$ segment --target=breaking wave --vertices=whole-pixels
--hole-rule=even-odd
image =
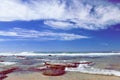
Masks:
[[[76,68],[66,68],[66,71],[72,71],[86,73],[91,74],[95,74],[108,75],[120,76],[120,71],[110,70],[104,69],[100,69],[92,67],[87,64],[81,64]]]
[[[99,53],[51,53],[53,52],[49,53],[42,53],[28,52],[22,52],[20,53],[0,53],[0,56],[14,56],[12,55],[19,56],[46,56],[50,55],[57,56],[109,56],[116,55],[120,55],[120,51],[119,53],[111,53],[113,52],[109,53],[101,53],[103,52]]]
[[[0,62],[1,65],[12,65],[16,64],[16,62]]]

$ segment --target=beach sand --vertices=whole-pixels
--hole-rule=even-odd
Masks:
[[[120,80],[120,77],[112,76],[98,75],[86,74],[78,72],[68,72],[65,74],[61,76],[45,76],[43,75],[39,72],[34,72],[30,73],[21,73],[23,74],[19,73],[14,73],[8,74],[8,77],[3,80]]]
[[[93,62],[93,63],[94,64],[90,65],[90,69],[87,65],[88,69],[87,67],[85,70],[85,67],[84,65],[81,65],[80,69],[84,67],[85,71],[86,69],[89,71],[89,70],[94,72],[95,71],[100,69],[101,70],[112,70],[110,71],[103,71],[107,74],[109,74],[109,72],[116,74],[114,71],[114,70],[118,71],[117,75],[118,74],[120,75],[120,56],[110,56],[96,57],[92,58],[94,57],[86,57],[80,58],[76,56],[75,57],[71,57],[67,56],[69,57],[63,56],[65,57],[59,56],[58,57],[56,56],[54,57],[55,56],[43,56],[45,57],[41,56],[35,57],[34,56],[22,57],[22,60],[20,56],[18,57],[12,56],[10,56],[6,57],[8,56],[1,58],[0,59],[2,63],[3,61],[7,64],[0,64],[0,72],[5,71],[7,70],[8,72],[8,73],[4,75],[7,76],[3,79],[0,79],[1,80],[120,80],[120,76],[119,77],[115,76],[99,75],[90,74],[72,71],[73,72],[67,72],[70,70],[65,70],[67,71],[64,75],[58,76],[47,76],[43,75],[41,70],[38,69],[45,65],[46,60],[49,61],[51,61],[53,63],[54,63],[61,60],[63,61],[63,60],[69,63],[69,59],[72,63],[72,61],[78,62],[82,61]],[[14,70],[9,72],[8,70],[13,68],[17,68]],[[15,64],[9,65],[11,62],[15,62]],[[53,62],[50,60],[53,58]],[[91,68],[96,68],[92,70],[91,69]],[[96,73],[100,73],[98,72],[100,71],[96,72]],[[20,60],[19,58],[20,57]],[[24,58],[26,59],[23,59]],[[54,59],[55,58],[55,61]],[[101,74],[101,71],[100,72]]]

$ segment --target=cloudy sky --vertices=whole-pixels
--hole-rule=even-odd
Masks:
[[[0,0],[0,52],[22,51],[120,51],[120,0]]]

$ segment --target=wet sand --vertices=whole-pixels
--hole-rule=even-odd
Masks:
[[[45,76],[43,75],[39,72],[33,72],[31,73],[22,73],[24,74],[18,73],[13,73],[6,75],[9,76],[5,79],[3,80],[120,80],[120,77],[112,76],[98,75],[86,74],[78,72],[66,72],[68,73],[61,76]]]
[[[81,58],[73,57],[59,57],[55,56],[57,57],[48,56],[42,57],[43,56],[35,57],[22,57],[22,58],[21,60],[21,56],[17,57],[13,56],[9,56],[7,57],[0,58],[1,62],[15,62],[15,64],[9,65],[3,64],[5,65],[1,64],[0,65],[0,72],[6,70],[10,69],[14,67],[18,67],[18,69],[12,72],[7,71],[10,72],[4,75],[7,76],[3,79],[1,80],[120,80],[120,77],[114,76],[97,75],[90,74],[86,74],[78,72],[67,72],[63,75],[59,76],[46,76],[41,73],[42,72],[38,70],[41,65],[43,66],[43,63],[46,62],[46,59],[50,61],[55,58],[56,62],[62,60],[66,60],[64,61],[69,62],[69,60],[74,62],[81,61],[85,61],[83,60],[89,61],[94,63],[96,64],[90,66],[98,69],[102,69],[115,70],[120,71],[120,57],[118,56],[99,57],[85,57]],[[59,59],[61,60],[58,60]],[[54,63],[54,60],[53,61]]]

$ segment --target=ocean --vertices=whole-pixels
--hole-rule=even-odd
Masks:
[[[40,53],[36,52],[38,53],[32,52],[22,52],[20,53],[0,53],[0,70],[2,70],[10,66],[18,66],[25,70],[26,70],[30,67],[35,67],[41,65],[42,65],[46,62],[60,62],[58,63],[67,62],[92,62],[92,64],[78,64],[80,65],[76,68],[67,68],[64,70],[69,71],[80,72],[84,73],[93,74],[112,75],[116,76],[120,76],[120,53],[64,53],[66,52],[62,53],[56,53],[58,52],[54,53],[43,53],[45,52]]]

